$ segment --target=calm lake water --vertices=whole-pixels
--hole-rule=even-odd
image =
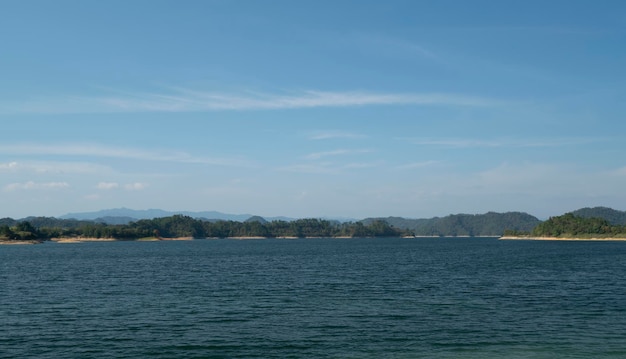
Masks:
[[[0,247],[0,358],[421,358],[626,358],[626,242],[499,241],[494,239],[386,239],[215,240],[57,244]]]

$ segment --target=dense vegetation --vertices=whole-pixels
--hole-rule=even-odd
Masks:
[[[200,238],[259,237],[269,238],[286,237],[304,238],[309,237],[380,237],[419,236],[514,236],[593,238],[626,237],[626,212],[601,207],[583,209],[557,217],[553,217],[543,222],[528,214],[519,212],[499,213],[491,212],[479,215],[460,214],[428,219],[407,219],[396,217],[366,219],[362,221],[344,223],[319,219],[302,219],[291,221],[276,220],[268,221],[255,215],[244,221],[198,219],[183,215],[175,215],[166,217],[139,220],[125,224],[113,224],[87,220],[63,219],[48,217],[30,217],[20,220],[5,218],[0,219],[0,240],[36,240],[66,237],[81,237],[127,239],[137,239],[147,237],[161,237],[165,238],[186,237]]]
[[[577,238],[601,238],[626,237],[626,226],[612,225],[608,220],[601,218],[587,218],[576,215],[572,213],[568,213],[561,216],[553,217],[535,227],[531,232],[531,236],[538,237],[554,237]]]
[[[11,227],[5,224],[0,225],[0,240],[33,240],[37,239],[42,235],[28,222],[18,222],[15,226]]]
[[[384,221],[374,221],[366,225],[360,222],[352,223],[340,223],[317,219],[301,219],[289,222],[283,221],[264,222],[259,220],[254,220],[242,222],[230,221],[209,221],[197,219],[181,215],[137,221],[126,225],[114,225],[84,221],[37,218],[31,218],[32,221],[15,221],[8,219],[0,220],[0,234],[0,239],[7,240],[29,240],[62,237],[78,237],[132,239],[148,237],[162,237],[166,238],[183,237],[203,238],[212,237],[220,238],[233,237],[294,237],[298,238],[313,237],[394,237],[412,235],[409,231],[396,229]],[[33,223],[43,224],[35,227]]]
[[[507,230],[526,232],[530,231],[542,221],[526,213],[516,212],[501,213],[489,212],[488,213],[476,215],[462,214],[451,215],[444,217],[437,217],[429,219],[408,219],[396,217],[390,217],[383,219],[388,223],[394,227],[408,230],[419,236],[500,236]],[[363,223],[370,223],[381,218],[365,219]]]

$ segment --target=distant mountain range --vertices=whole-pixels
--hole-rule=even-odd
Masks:
[[[68,213],[58,218],[65,219],[90,220],[110,224],[126,224],[130,222],[142,219],[149,219],[173,216],[174,215],[184,215],[194,218],[212,221],[221,220],[243,222],[250,218],[255,216],[251,214],[230,214],[214,211],[201,211],[197,212],[189,211],[167,211],[159,209],[136,210],[127,208],[117,208],[115,209],[108,209],[92,212]],[[290,221],[294,218],[282,217],[268,217],[264,219],[269,221],[280,220]]]

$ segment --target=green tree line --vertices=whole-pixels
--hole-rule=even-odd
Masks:
[[[284,237],[294,237],[298,238],[313,237],[395,237],[413,234],[407,230],[400,230],[381,220],[376,221],[366,224],[360,222],[340,223],[319,219],[301,219],[293,221],[275,221],[263,223],[256,221],[237,222],[233,221],[209,221],[197,219],[181,215],[132,222],[126,225],[115,225],[82,221],[78,222],[68,222],[67,226],[63,226],[63,220],[57,220],[53,226],[47,226],[35,227],[28,221],[17,222],[14,226],[0,225],[0,239],[7,240],[19,240],[44,239],[62,237],[78,237],[132,239],[151,237],[173,238],[178,237],[209,238],[248,237],[265,237],[269,238]]]
[[[304,238],[309,237],[389,237],[410,236],[422,232],[382,219],[370,219],[358,222],[343,223],[313,218],[290,221],[271,221],[251,220],[243,222],[221,220],[217,221],[203,220],[181,215],[136,221],[123,225],[109,224],[86,221],[68,220],[44,217],[33,217],[18,221],[8,218],[0,219],[0,240],[39,240],[53,238],[74,237],[110,238],[131,240],[147,237],[160,237],[167,238],[182,237],[205,238],[249,237],[265,237],[269,238],[286,237]],[[526,235],[540,237],[605,238],[626,237],[626,226],[613,224],[605,219],[595,217],[588,218],[569,213],[549,219],[536,225],[529,231],[526,226],[519,226],[519,216],[514,213],[498,217],[511,227],[503,231],[505,235]],[[478,235],[498,230],[492,223],[496,216],[489,213],[481,216],[458,215],[445,217],[437,221],[439,228],[429,233],[436,235]],[[486,232],[485,228],[492,228]]]
[[[493,212],[489,212],[484,214],[458,214],[432,218],[428,219],[409,219],[398,217],[376,218],[369,218],[362,221],[367,224],[375,220],[384,220],[391,225],[395,227],[410,230],[418,236],[498,236],[503,234],[505,230],[514,231],[522,231],[529,232],[542,221],[526,213],[518,212],[497,213]]]

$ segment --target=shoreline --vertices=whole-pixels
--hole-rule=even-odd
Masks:
[[[161,237],[150,237],[131,239],[103,238],[83,237],[52,238],[44,240],[0,240],[0,245],[27,245],[40,244],[48,242],[63,244],[77,243],[98,242],[139,241],[143,242],[160,241],[189,241],[206,239],[207,240],[223,239],[230,240],[253,240],[276,239],[290,240],[303,239],[328,238],[337,239],[347,239],[358,238],[345,236],[335,237],[303,237],[303,238],[288,236],[274,237],[252,236],[235,236],[231,237],[221,238],[210,237],[204,238],[182,237],[167,238]],[[522,236],[502,236],[498,237],[494,236],[491,238],[498,238],[498,240],[545,241],[626,241],[626,237],[607,237],[603,238],[595,237],[584,238],[566,237],[544,237]],[[414,237],[410,236],[399,237],[400,238],[431,238],[419,236]],[[462,236],[457,236],[453,238],[459,238]]]
[[[498,239],[501,240],[528,240],[551,241],[626,241],[626,238],[620,237],[608,237],[602,238],[594,237],[586,238],[564,237],[543,237],[521,236],[503,236]]]
[[[114,238],[101,238],[81,237],[68,237],[64,238],[50,238],[49,242],[60,243],[73,243],[94,242],[109,242],[116,241],[116,239]]]
[[[171,238],[161,237],[148,237],[127,239],[125,238],[119,238],[73,237],[56,237],[44,239],[32,240],[0,240],[0,245],[40,244],[48,242],[62,244],[97,242],[131,242],[135,241],[142,242],[171,241],[215,240],[219,239],[232,240],[258,240],[277,239],[286,240],[309,239],[319,239],[323,238],[338,239],[342,239],[365,238],[365,237],[352,237],[348,236],[326,237],[309,237],[283,236],[275,237],[253,236],[233,236],[231,237],[208,237],[204,238],[182,237],[175,237]],[[399,238],[418,238],[420,237],[407,236],[402,237],[396,237]],[[373,237],[366,237],[369,238],[375,238]]]
[[[44,242],[40,240],[39,240],[0,240],[0,245],[29,245],[40,244]]]
[[[51,242],[64,244],[69,243],[76,243],[99,242],[109,242],[132,241],[184,241],[193,240],[193,237],[176,237],[172,238],[156,237],[150,237],[131,239],[105,238],[81,237],[68,237],[64,238],[51,238],[49,241]]]

